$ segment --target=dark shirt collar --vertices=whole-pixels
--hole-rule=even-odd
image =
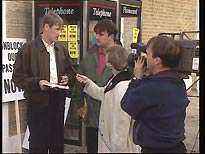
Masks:
[[[132,74],[129,70],[125,69],[125,70],[118,72],[114,77],[114,73],[113,75],[108,81],[107,85],[104,91],[104,93],[108,92],[109,91],[115,87],[118,83],[122,81],[131,80],[132,76]]]
[[[167,70],[159,72],[154,75],[151,75],[144,78],[165,78],[163,77],[169,78],[173,78],[180,79],[179,73],[177,71],[171,70]]]

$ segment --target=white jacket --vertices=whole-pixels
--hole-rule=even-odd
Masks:
[[[140,152],[140,147],[134,144],[132,138],[132,132],[133,126],[132,121],[130,116],[121,109],[120,102],[127,88],[130,81],[122,81],[118,83],[115,87],[106,93],[104,93],[104,91],[105,87],[98,87],[94,82],[90,80],[86,85],[84,88],[84,92],[85,92],[92,97],[96,99],[101,101],[101,105],[99,121],[98,141],[98,152],[101,153],[111,153],[109,152],[116,153],[135,153]]]

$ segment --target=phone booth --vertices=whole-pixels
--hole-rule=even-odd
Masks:
[[[50,11],[52,11],[60,16],[61,16],[64,21],[64,26],[61,34],[58,40],[63,45],[68,49],[69,53],[68,53],[70,56],[76,68],[83,56],[82,48],[83,48],[82,42],[83,17],[83,1],[64,1],[60,0],[62,1],[34,1],[34,8],[35,12],[34,16],[35,22],[35,36],[42,32],[43,16],[49,12]],[[68,113],[65,125],[65,132],[64,134],[65,144],[77,145],[81,145],[81,140],[82,135],[81,130],[82,125],[77,114],[77,113],[74,112],[74,109],[72,104],[70,104]]]
[[[141,0],[120,0],[120,39],[124,47],[129,51],[131,51],[130,44],[133,43],[141,42],[141,14],[142,4]]]
[[[88,37],[89,42],[88,43],[89,47],[90,47],[95,44],[95,35],[94,30],[93,30],[95,25],[96,25],[98,21],[104,19],[108,19],[112,20],[116,25],[116,16],[117,2],[105,0],[89,0],[88,3]]]
[[[117,19],[116,15],[117,7],[117,1],[105,0],[59,0],[57,1],[34,1],[33,10],[33,21],[34,25],[33,30],[33,36],[37,36],[42,31],[43,25],[43,16],[50,11],[52,11],[62,17],[64,21],[64,26],[61,34],[58,40],[63,45],[69,50],[69,54],[76,69],[80,61],[86,55],[88,48],[95,44],[95,35],[93,30],[95,25],[99,20],[107,18],[111,20],[118,25],[120,23],[116,23]],[[76,111],[75,103],[71,103],[69,107],[67,118],[65,124],[64,134],[64,138],[65,144],[81,146],[85,146],[85,138],[84,140],[85,135],[83,127],[84,126],[79,117]]]
[[[75,65],[79,62],[81,56],[82,56],[80,52],[79,51],[83,48],[80,46],[80,42],[82,35],[82,2],[78,1],[34,1],[35,12],[34,17],[35,15],[35,36],[41,32],[42,31],[43,17],[46,14],[50,11],[52,11],[56,13],[63,18],[64,22],[64,25],[62,33],[58,40],[61,43],[68,49],[69,49],[69,54]]]

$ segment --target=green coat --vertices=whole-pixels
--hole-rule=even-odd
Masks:
[[[112,72],[110,68],[105,67],[101,76],[99,78],[98,75],[98,48],[95,44],[94,46],[90,48],[87,54],[84,58],[80,63],[78,69],[78,73],[86,76],[96,83],[99,86],[105,86],[108,79],[112,76]],[[84,106],[84,97],[86,98],[87,106],[87,114],[85,118],[85,123],[86,127],[93,127],[97,128],[96,123],[96,117],[99,122],[99,117],[101,102],[89,96],[83,92],[83,88],[84,88],[83,84],[82,84],[77,81],[76,82],[72,93],[71,102],[76,104],[77,108],[78,109]],[[91,103],[95,112],[95,116],[90,106]]]

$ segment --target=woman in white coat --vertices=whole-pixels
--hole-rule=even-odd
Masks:
[[[106,87],[101,87],[97,86],[94,82],[87,77],[79,74],[76,75],[77,80],[85,84],[84,91],[86,93],[92,97],[101,101],[101,105],[99,121],[98,150],[99,153],[103,153],[107,152],[118,153],[128,152],[131,153],[140,152],[140,148],[133,143],[132,136],[132,120],[130,116],[122,110],[120,106],[120,102],[127,88],[129,83],[132,76],[132,73],[126,69],[127,67],[127,63],[128,53],[124,47],[116,45],[108,49],[106,55],[106,64],[112,71],[113,75],[108,81]]]

